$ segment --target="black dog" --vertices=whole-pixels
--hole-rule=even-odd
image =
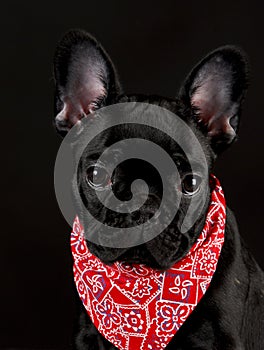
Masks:
[[[56,86],[55,104],[56,126],[59,133],[64,136],[82,117],[87,117],[101,107],[122,102],[142,102],[157,105],[175,113],[188,124],[199,140],[205,154],[209,173],[211,173],[215,160],[219,154],[234,142],[238,130],[241,105],[246,92],[248,70],[245,55],[237,48],[228,46],[220,48],[206,56],[192,71],[187,78],[176,99],[142,95],[126,96],[122,92],[115,69],[109,57],[95,39],[84,31],[69,31],[58,45],[55,55],[54,63]],[[264,275],[240,238],[235,219],[231,211],[227,209],[225,241],[214,277],[205,295],[166,348],[171,349],[222,350],[233,349],[264,350]],[[172,222],[160,235],[146,243],[130,248],[110,248],[87,242],[90,251],[105,263],[110,264],[118,260],[130,263],[142,263],[160,270],[166,270],[188,253],[202,230],[209,202],[209,194],[202,213],[187,234],[182,234],[179,228],[183,220],[189,200],[195,195],[199,202],[199,187],[209,185],[209,181],[198,174],[191,173],[185,157],[177,147],[158,132],[154,133],[149,127],[123,126],[104,134],[103,138],[95,139],[93,147],[100,155],[107,145],[121,139],[124,135],[128,138],[141,136],[161,145],[173,157],[179,168],[181,181],[178,185],[183,193],[180,209]],[[161,189],[160,178],[148,164],[136,159],[131,162],[125,162],[112,177],[113,190],[119,199],[125,201],[130,199],[129,185],[134,179],[143,178],[148,183],[150,190],[150,197],[137,216],[129,218],[139,223],[153,216],[159,205]],[[95,215],[99,215],[97,200],[91,187],[104,186],[108,183],[107,172],[103,165],[96,169],[94,165],[95,154],[91,157],[87,148],[85,156],[80,163],[78,189],[86,206]],[[80,305],[80,321],[75,341],[75,348],[79,350],[92,349],[116,349],[97,330],[92,323],[82,305]],[[106,210],[100,210],[100,218],[111,224],[117,219]],[[117,221],[119,226],[128,224],[122,216]],[[82,179],[90,176],[90,183]],[[96,177],[91,177],[96,172]]]

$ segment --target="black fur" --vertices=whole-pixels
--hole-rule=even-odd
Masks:
[[[217,49],[204,58],[192,71],[175,99],[139,95],[127,96],[122,93],[115,69],[107,54],[92,36],[82,31],[70,31],[59,44],[54,59],[56,87],[55,108],[57,130],[63,135],[81,118],[86,117],[96,109],[111,104],[134,101],[158,105],[172,111],[186,122],[198,138],[206,156],[209,173],[213,172],[213,166],[217,155],[233,143],[237,134],[242,104],[248,84],[248,70],[247,60],[244,53],[236,47],[228,46]],[[176,334],[166,349],[226,350],[231,349],[264,350],[264,274],[248,251],[238,232],[236,221],[231,211],[227,208],[227,218],[224,244],[216,271],[208,291],[184,324]],[[110,225],[122,224],[126,227],[134,222],[139,223],[153,216],[160,200],[161,188],[158,175],[145,164],[127,163],[115,174],[113,190],[120,200],[129,199],[129,183],[139,177],[145,178],[150,188],[150,199],[135,217],[122,215],[117,217],[100,206],[94,193],[85,180],[86,171],[96,157],[96,152],[100,155],[109,144],[125,136],[127,138],[140,135],[163,146],[179,166],[180,175],[179,186],[182,186],[184,177],[190,172],[185,154],[169,139],[147,127],[138,128],[134,125],[122,126],[114,132],[109,131],[99,138],[95,138],[92,145],[87,148],[79,164],[78,185],[73,191],[80,191],[83,201],[88,208]],[[166,270],[187,253],[196,240],[203,227],[209,201],[209,194],[203,211],[187,234],[182,234],[179,228],[188,207],[189,196],[183,196],[179,210],[173,221],[159,236],[144,244],[128,249],[109,248],[87,241],[90,251],[106,263],[110,264],[117,260],[143,263],[161,270]],[[78,350],[99,349],[115,349],[94,327],[79,300],[80,323],[76,330],[74,348]],[[203,186],[209,186],[207,178],[203,178]],[[196,157],[196,149],[188,157]],[[198,207],[199,193],[196,197]]]

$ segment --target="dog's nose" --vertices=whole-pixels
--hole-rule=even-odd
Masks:
[[[159,218],[161,212],[159,208],[156,206],[154,207],[150,207],[142,208],[135,212],[134,212],[132,216],[133,220],[140,221],[144,221],[148,220],[152,218],[157,219]]]
[[[131,201],[132,197],[128,195],[128,201],[125,201],[125,200],[121,203],[117,209],[117,211],[128,212],[126,213],[131,213],[132,215],[133,220],[148,219],[152,217],[158,218],[160,213],[159,212],[160,199],[157,195],[153,194],[149,194],[146,198],[146,194],[137,193],[133,195],[133,205],[131,207],[130,199]]]

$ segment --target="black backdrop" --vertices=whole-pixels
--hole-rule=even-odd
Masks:
[[[157,3],[145,1],[88,1],[54,2],[49,5],[39,2],[13,1],[1,8],[2,39],[1,44],[1,121],[2,160],[1,203],[2,225],[0,255],[1,261],[0,294],[0,348],[53,349],[69,349],[73,314],[73,290],[69,244],[70,229],[59,211],[54,194],[53,183],[53,170],[56,154],[61,141],[53,129],[52,122],[53,99],[52,58],[56,43],[65,31],[76,26],[88,30],[101,41],[117,66],[123,84],[127,92],[155,93],[170,96],[175,94],[181,81],[195,62],[212,49],[224,44],[239,44],[249,53],[252,69],[251,86],[245,103],[239,141],[219,159],[216,172],[225,190],[229,206],[235,211],[241,232],[261,266],[264,267],[263,245],[264,235],[262,227],[264,186],[263,175],[264,118],[262,114],[263,98],[263,10],[257,1],[161,1]]]

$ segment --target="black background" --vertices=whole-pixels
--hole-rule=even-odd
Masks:
[[[70,228],[62,216],[56,202],[53,185],[53,171],[55,159],[61,140],[52,127],[53,105],[52,59],[56,43],[66,30],[77,27],[88,30],[101,42],[112,58],[117,67],[126,92],[154,93],[173,97],[189,69],[207,52],[223,44],[237,44],[243,47],[250,57],[252,72],[251,86],[244,107],[239,141],[219,159],[216,172],[224,188],[229,206],[235,211],[241,232],[260,265],[264,267],[263,201],[264,189],[263,174],[264,118],[262,114],[263,98],[263,10],[257,1],[162,1],[158,2],[138,1],[87,1],[80,2],[54,2],[50,4],[38,2],[11,1],[1,9],[2,38],[1,43],[1,139],[2,143],[1,176],[1,223],[0,342],[0,348],[53,349],[69,349],[74,310],[73,301],[73,290],[69,241]]]

